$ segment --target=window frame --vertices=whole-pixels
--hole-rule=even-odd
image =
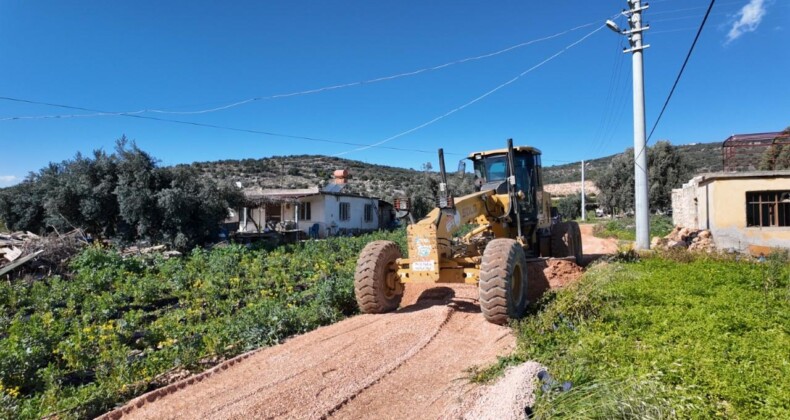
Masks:
[[[339,220],[342,221],[346,221],[350,220],[350,203],[348,202],[340,202],[339,205]]]
[[[306,221],[311,221],[311,203],[309,202],[301,202],[303,203],[299,203],[299,220]]]
[[[764,190],[760,191],[747,191],[745,198],[746,228],[773,228],[790,227],[790,201],[784,201],[790,198],[790,190]]]
[[[373,217],[373,204],[365,204],[364,209],[364,216],[363,218],[364,222],[372,222],[374,218]]]

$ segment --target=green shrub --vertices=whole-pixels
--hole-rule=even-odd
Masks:
[[[401,230],[396,232],[381,232],[359,237],[310,241],[270,250],[256,250],[238,246],[208,250],[196,249],[181,259],[154,257],[124,259],[113,250],[90,247],[73,259],[69,278],[52,277],[32,282],[0,283],[0,418],[38,418],[54,413],[61,418],[83,418],[96,416],[133,397],[163,384],[160,375],[174,369],[202,371],[213,362],[262,346],[273,345],[292,335],[307,332],[319,326],[335,322],[357,311],[353,291],[353,275],[357,256],[367,242],[378,239],[394,240],[405,250],[405,233]]]

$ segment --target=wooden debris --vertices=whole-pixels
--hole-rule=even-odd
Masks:
[[[1,268],[0,269],[0,276],[4,275],[9,272],[33,259],[45,251],[39,250],[22,258],[15,262]]]
[[[10,262],[14,262],[16,259],[22,255],[22,250],[14,246],[10,246],[12,247],[4,248],[4,258]]]
[[[8,275],[14,278],[33,274],[38,277],[45,276],[65,271],[68,259],[79,251],[85,244],[84,233],[78,229],[64,235],[54,234],[43,237],[28,231],[24,232],[0,233],[0,275]]]

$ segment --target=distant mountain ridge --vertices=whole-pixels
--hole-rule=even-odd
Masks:
[[[425,193],[432,181],[438,181],[438,173],[429,169],[439,166],[434,162],[420,170],[373,164],[347,159],[317,155],[290,155],[258,159],[224,160],[209,162],[198,162],[191,164],[205,176],[221,181],[234,183],[239,181],[244,187],[279,188],[305,188],[325,185],[333,180],[332,173],[338,169],[347,169],[352,176],[344,191],[391,200],[397,194]],[[675,146],[691,165],[695,173],[722,171],[721,142]],[[580,161],[561,165],[543,167],[545,184],[557,184],[580,181]],[[617,154],[587,161],[586,179],[594,182]],[[473,189],[470,174],[460,178],[454,172],[448,174],[450,185],[456,195],[468,193]]]

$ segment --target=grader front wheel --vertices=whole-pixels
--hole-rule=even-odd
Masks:
[[[354,281],[356,300],[361,311],[368,314],[383,313],[397,309],[401,301],[403,290],[398,280],[396,261],[401,257],[401,253],[396,243],[389,241],[374,241],[364,247],[357,263]]]
[[[497,324],[504,324],[510,319],[516,319],[522,317],[526,309],[527,303],[527,268],[525,254],[519,243],[511,239],[493,239],[487,246],[483,254],[480,273],[479,286],[479,299],[482,312],[487,321]]]

